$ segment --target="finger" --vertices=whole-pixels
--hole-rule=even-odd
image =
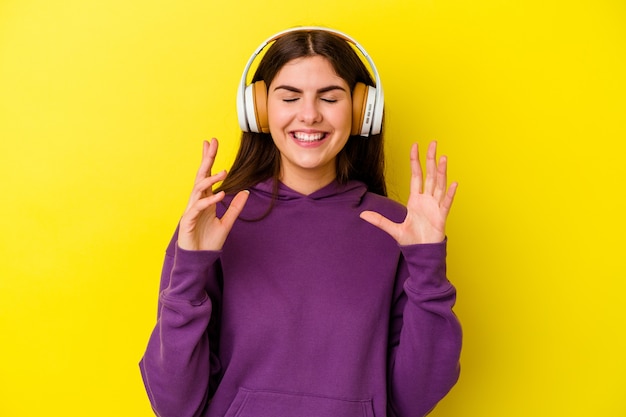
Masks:
[[[410,193],[419,194],[422,192],[423,179],[423,175],[419,158],[419,148],[417,143],[414,143],[411,148],[410,154],[411,166],[411,174],[410,189]]]
[[[217,183],[224,180],[226,177],[227,173],[224,169],[216,174],[208,177],[203,178],[195,183],[188,203],[188,207],[195,203],[197,201],[203,198],[213,195],[212,191],[212,187]]]
[[[428,148],[427,152],[426,163],[426,176],[424,188],[424,193],[429,195],[433,195],[436,182],[436,170],[437,166],[436,161],[436,155],[437,141],[431,141]]]
[[[204,178],[203,178],[198,182],[194,185],[194,192],[202,196],[207,196],[212,194],[212,190],[211,190],[213,186],[226,178],[227,174],[226,170],[223,170],[215,174]]]
[[[434,197],[436,201],[441,202],[442,198],[446,191],[447,181],[447,157],[442,155],[439,159],[439,163],[437,167],[437,178],[434,193]]]
[[[198,217],[209,207],[216,204],[221,201],[222,201],[225,196],[225,192],[220,192],[205,198],[196,201],[189,205],[184,214],[181,223],[186,223],[193,224]]]
[[[210,146],[209,142],[203,140],[202,156],[201,163],[197,171],[194,183],[198,183],[201,179],[205,178],[210,170],[209,162],[208,157],[208,150]]]
[[[192,205],[192,209],[199,212],[203,211],[209,207],[218,203],[223,200],[225,196],[225,192],[222,191],[207,197],[200,199]]]
[[[206,177],[211,176],[211,171],[217,154],[218,146],[218,142],[216,138],[212,138],[210,142],[206,141],[203,141],[203,145],[202,158],[201,163],[196,175],[195,181],[196,183]]]
[[[395,223],[378,213],[373,211],[364,211],[360,213],[360,218],[377,227],[392,236],[395,240],[399,240],[399,234],[398,229],[399,225]]]
[[[249,196],[249,192],[247,189],[236,194],[225,213],[224,214],[221,219],[222,225],[227,229],[225,230],[230,230],[235,221],[238,217],[242,211],[247,201]]]
[[[456,192],[458,187],[458,183],[457,182],[453,182],[448,189],[441,204],[441,208],[446,218],[449,213],[453,203]]]

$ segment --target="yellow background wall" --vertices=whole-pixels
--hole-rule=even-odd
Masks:
[[[450,156],[451,177],[461,183],[450,222],[449,275],[459,289],[457,312],[464,326],[463,372],[458,384],[432,415],[437,417],[626,416],[626,314],[624,310],[626,288],[624,198],[626,134],[626,3],[620,0],[452,0],[320,0],[316,2],[253,1],[1,0],[0,5],[0,340],[0,416],[151,416],[137,365],[154,322],[160,266],[165,246],[183,209],[200,156],[202,140],[216,135],[222,143],[218,166],[228,168],[238,143],[235,103],[236,85],[248,56],[268,35],[298,24],[328,25],[349,33],[365,46],[379,66],[386,92],[389,181],[394,197],[407,199],[408,151],[411,141],[439,140],[441,150]]]

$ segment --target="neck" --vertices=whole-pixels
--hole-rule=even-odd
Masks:
[[[291,173],[287,175],[283,172],[280,177],[280,181],[286,186],[299,193],[305,195],[309,195],[328,185],[335,180],[335,176],[334,172],[321,176],[319,174],[307,173]]]

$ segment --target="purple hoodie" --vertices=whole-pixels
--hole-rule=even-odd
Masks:
[[[271,211],[273,182],[269,180],[253,186],[246,206],[221,251],[185,251],[177,246],[175,234],[167,250],[162,274],[157,323],[140,366],[148,396],[158,417],[224,416],[289,417],[423,416],[428,413],[458,380],[462,330],[453,312],[455,290],[446,277],[446,243],[400,246],[387,234],[359,218],[361,211],[375,210],[396,222],[403,221],[406,208],[387,198],[367,192],[365,185],[354,180],[343,186],[335,182],[306,197],[281,184]]]

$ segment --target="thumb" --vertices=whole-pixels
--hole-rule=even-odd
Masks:
[[[364,211],[360,213],[360,218],[375,226],[384,231],[390,235],[395,239],[398,240],[398,227],[399,225],[395,223],[378,213],[373,211]]]
[[[227,231],[231,229],[235,221],[239,215],[242,211],[246,203],[249,196],[249,191],[247,190],[238,192],[231,202],[228,208],[224,214],[221,219],[222,224],[226,227]]]

